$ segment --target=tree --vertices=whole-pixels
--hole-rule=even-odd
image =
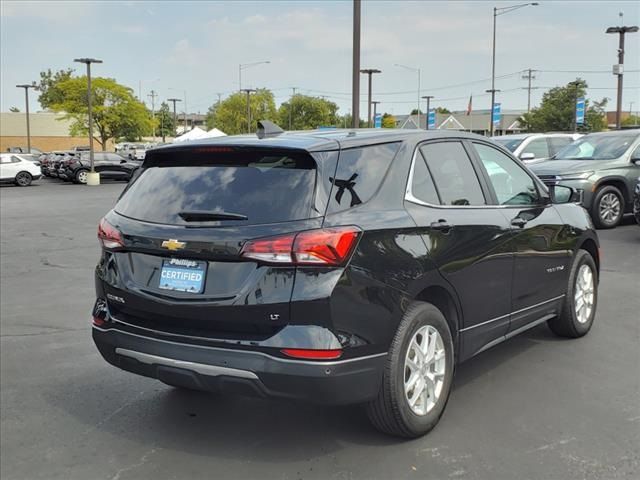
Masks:
[[[113,79],[97,77],[92,79],[92,108],[94,127],[104,151],[109,139],[123,137],[129,140],[134,140],[151,133],[153,124],[150,113],[146,107],[134,97],[133,92],[130,88],[119,84]],[[71,135],[87,135],[88,128],[87,77],[71,77],[56,84],[55,89],[57,101],[49,106],[55,111],[66,113],[63,118],[73,120],[70,130]]]
[[[40,94],[38,100],[43,109],[50,109],[54,104],[58,104],[64,102],[63,92],[60,91],[59,84],[72,78],[74,70],[69,68],[65,70],[61,70],[54,72],[50,69],[40,72],[40,82],[38,88]]]
[[[245,92],[238,92],[231,95],[214,107],[209,108],[207,124],[208,128],[217,128],[229,135],[247,133],[247,97]],[[257,131],[257,120],[269,120],[273,122],[277,122],[277,115],[273,93],[266,89],[259,89],[254,93],[250,97],[251,121],[250,132]]]
[[[337,126],[337,113],[338,107],[335,103],[319,97],[315,97],[299,94],[292,96],[290,101],[282,103],[278,111],[279,125],[286,129],[299,130],[315,129],[321,126]]]
[[[394,116],[388,113],[384,113],[382,117],[382,128],[396,128],[396,121]]]
[[[449,114],[451,113],[450,110],[444,107],[436,107],[435,110],[436,113],[443,114]]]
[[[622,125],[625,126],[636,126],[640,125],[640,116],[636,115],[632,115],[630,114],[626,119],[622,121]]]
[[[342,116],[338,115],[336,117],[336,121],[335,126],[338,128],[345,128],[347,129],[352,128],[352,115],[349,113]],[[363,119],[359,119],[359,128],[364,128],[367,126],[367,122]]]
[[[554,131],[572,131],[574,127],[576,99],[586,95],[587,82],[578,78],[575,82],[570,82],[565,86],[555,87],[544,93],[540,106],[532,109],[530,113],[524,114],[519,121],[527,131],[535,132]],[[599,131],[606,127],[606,123],[603,118],[604,110],[608,100],[604,98],[599,102],[593,100],[593,105],[589,106],[590,100],[585,101],[586,114],[585,119],[585,124],[578,129],[582,131]]]
[[[9,111],[13,113],[19,113],[20,111],[20,109],[14,106],[10,107]]]
[[[156,126],[155,130],[158,135],[162,136],[162,141],[165,142],[167,136],[173,136],[175,132],[175,126],[173,120],[173,116],[169,106],[166,102],[163,102],[160,107],[160,108],[155,114],[155,124]]]
[[[421,115],[423,114],[422,110],[414,109],[412,111],[411,109],[410,115],[415,115],[419,114]]]

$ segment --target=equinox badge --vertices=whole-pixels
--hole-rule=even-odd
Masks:
[[[178,239],[170,239],[162,242],[161,247],[169,249],[167,250],[173,251],[185,248],[186,244],[186,242],[182,242],[177,240]]]

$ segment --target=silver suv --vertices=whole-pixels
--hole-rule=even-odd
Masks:
[[[559,151],[581,137],[581,134],[569,133],[530,133],[491,137],[494,141],[506,148],[523,162],[528,164],[541,161],[546,160],[552,157]]]

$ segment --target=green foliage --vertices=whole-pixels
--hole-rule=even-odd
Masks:
[[[156,134],[162,137],[162,141],[165,142],[167,136],[173,136],[175,133],[175,126],[173,120],[173,115],[168,104],[164,102],[160,105],[160,109],[155,113],[155,128]]]
[[[278,113],[279,125],[284,128],[291,130],[300,130],[315,129],[321,126],[337,126],[337,113],[338,107],[335,103],[322,98],[297,94],[292,97],[289,102],[284,102],[279,108]]]
[[[411,109],[410,115],[415,115],[419,114],[421,115],[423,114],[422,110],[414,109],[412,111]]]
[[[273,93],[266,89],[258,89],[257,92],[251,94],[250,98],[251,120],[250,128],[247,127],[247,100],[246,93],[242,92],[238,92],[231,95],[214,107],[210,108],[207,117],[207,128],[217,128],[229,135],[253,132],[257,131],[257,120],[269,120],[273,122],[277,122],[277,115]]]
[[[61,70],[54,72],[50,69],[40,72],[40,82],[38,88],[40,94],[38,100],[43,109],[50,109],[55,104],[61,104],[64,100],[64,93],[59,88],[59,84],[72,78],[74,70],[69,68],[65,70]]]
[[[388,113],[384,113],[382,117],[382,128],[396,128],[396,121],[394,116]]]
[[[19,113],[20,111],[20,109],[14,106],[10,107],[9,111],[13,113]]]
[[[342,116],[336,116],[336,122],[335,126],[338,128],[344,128],[348,129],[352,128],[352,122],[353,116],[349,113]],[[360,119],[358,128],[367,128],[367,121]]]
[[[443,114],[450,114],[451,112],[451,111],[444,107],[436,107],[435,110],[436,113]]]
[[[627,118],[622,121],[622,125],[625,126],[639,126],[640,124],[640,116],[636,115],[629,115]]]
[[[149,135],[152,130],[152,121],[150,113],[145,106],[135,98],[131,89],[119,84],[113,79],[96,77],[92,79],[92,107],[94,127],[104,151],[109,139],[122,137],[133,142],[144,135]],[[56,84],[55,89],[60,100],[49,106],[55,111],[67,113],[64,118],[73,120],[70,131],[71,135],[86,135],[88,131],[87,77],[73,77]]]
[[[532,109],[530,113],[524,114],[519,121],[527,131],[534,132],[557,131],[572,131],[574,126],[576,98],[585,97],[587,85],[586,80],[579,79],[561,87],[555,87],[544,93],[540,106]],[[604,98],[599,102],[595,101],[589,106],[590,101],[586,99],[585,106],[586,110],[585,119],[585,125],[579,127],[579,131],[600,131],[606,127],[606,121],[603,117],[605,108],[608,100]]]

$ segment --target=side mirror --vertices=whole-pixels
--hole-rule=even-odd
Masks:
[[[584,192],[581,190],[575,189],[571,187],[563,185],[549,185],[549,191],[552,203],[558,204],[573,203],[582,204]]]
[[[528,161],[536,159],[535,154],[529,152],[525,152],[521,154],[519,158],[523,161]]]
[[[633,158],[631,159],[632,163],[633,163],[638,166],[640,166],[640,157],[636,158]]]
[[[119,162],[122,164],[127,163],[127,160],[125,159],[123,159]]]

